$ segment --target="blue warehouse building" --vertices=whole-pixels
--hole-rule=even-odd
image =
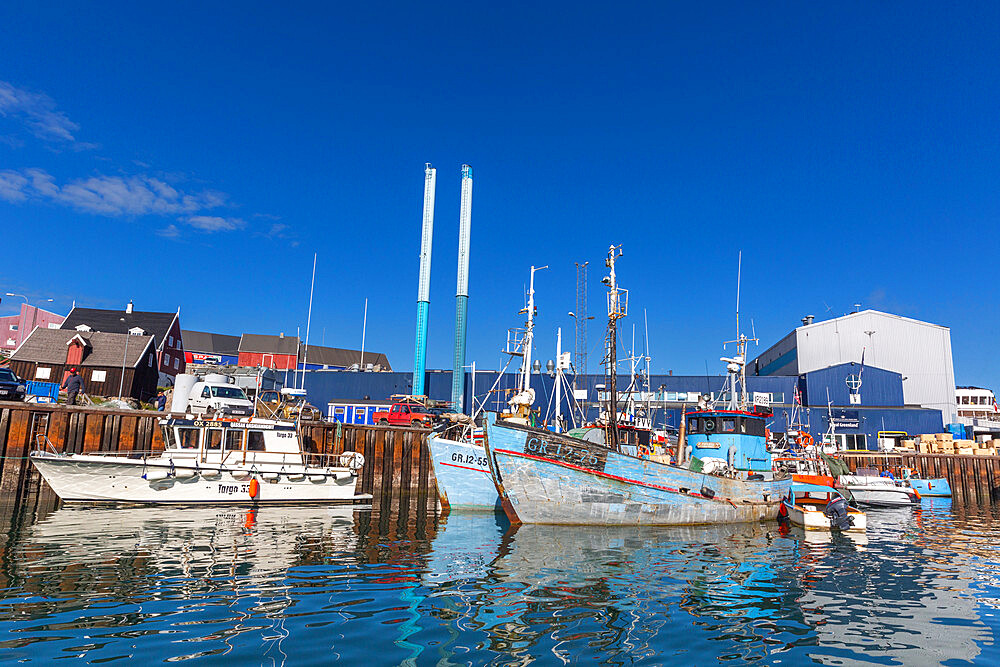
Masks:
[[[903,375],[892,371],[851,363],[846,363],[797,375],[747,376],[748,391],[770,404],[773,414],[767,422],[768,429],[776,434],[786,432],[797,392],[801,398],[801,419],[816,440],[829,431],[832,419],[836,439],[844,448],[877,449],[880,441],[899,440],[916,434],[942,432],[944,423],[942,411],[904,404]],[[392,394],[412,394],[412,374],[396,372],[368,373],[337,371],[312,371],[306,373],[304,384],[310,403],[327,408],[329,417],[349,423],[372,423],[371,416],[376,409],[385,409]],[[653,375],[637,389],[639,397],[650,402],[655,426],[669,430],[677,429],[682,410],[695,408],[701,396],[725,400],[726,376]],[[498,372],[478,370],[474,382],[470,373],[465,373],[465,406],[484,403],[489,410],[500,410],[516,382],[516,374],[508,373],[498,380]],[[589,375],[568,380],[574,382],[589,419],[596,418],[606,379],[603,375]],[[532,374],[531,382],[536,394],[535,406],[543,417],[554,415],[554,378],[544,372]],[[427,371],[424,389],[430,398],[448,401],[451,395],[451,371]],[[848,381],[861,374],[861,387],[855,390],[848,386]],[[618,390],[624,393],[629,383],[628,377],[619,377]],[[562,414],[570,414],[570,399],[564,393]]]

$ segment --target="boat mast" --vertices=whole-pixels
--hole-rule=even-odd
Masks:
[[[728,341],[723,346],[735,343],[737,347],[737,354],[732,358],[722,357],[721,361],[727,362],[727,370],[729,374],[729,385],[730,393],[728,409],[735,411],[747,411],[749,407],[748,394],[746,384],[746,355],[747,345],[749,341],[757,342],[757,337],[749,338],[740,332],[739,319],[741,268],[742,253],[740,250],[738,263],[736,314],[736,340]]]
[[[609,268],[609,275],[602,280],[608,287],[608,349],[606,373],[608,378],[609,403],[606,444],[613,449],[618,451],[619,443],[619,435],[617,427],[617,421],[618,415],[616,378],[617,320],[625,316],[627,311],[627,292],[618,288],[616,275],[615,260],[622,255],[621,246],[610,245],[606,266]]]
[[[536,271],[548,268],[547,266],[539,267],[531,266],[527,306],[521,313],[527,313],[527,321],[525,327],[525,332],[521,344],[523,355],[523,360],[518,385],[518,392],[527,391],[530,387],[530,381],[532,346],[534,322],[533,318],[536,311],[534,303],[534,275]]]

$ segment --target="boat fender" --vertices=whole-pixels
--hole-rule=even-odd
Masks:
[[[737,450],[737,446],[732,444],[729,448],[727,455],[727,462],[730,467],[735,467],[735,463]]]
[[[701,495],[709,499],[713,499],[715,496],[715,491],[709,487],[703,486],[700,491]]]
[[[778,512],[778,516],[779,520],[788,518],[788,512],[787,505],[782,501]]]
[[[258,480],[255,478],[251,480],[249,487],[249,494],[252,500],[257,500],[259,493],[260,486]]]

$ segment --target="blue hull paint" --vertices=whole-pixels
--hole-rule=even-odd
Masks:
[[[922,497],[952,497],[952,491],[946,478],[930,479],[911,479],[907,480],[912,488],[916,490]]]
[[[526,523],[602,525],[686,525],[748,522],[776,518],[782,498],[790,492],[791,478],[754,482],[717,477],[613,452],[600,446],[534,429],[495,422],[494,415],[488,415],[486,451],[497,478],[503,507],[511,520]]]
[[[488,466],[484,447],[468,443],[460,442],[439,437],[429,437],[428,442],[440,500],[443,506],[453,509],[465,509],[494,511],[500,508],[500,502],[492,474]]]

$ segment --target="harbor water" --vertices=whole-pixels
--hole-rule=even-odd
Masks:
[[[947,499],[925,499],[918,509],[871,510],[867,536],[851,537],[790,530],[773,523],[717,527],[607,529],[555,526],[509,526],[501,514],[419,511],[420,503],[365,509],[317,507],[207,508],[63,506],[43,491],[0,509],[0,661],[42,664],[159,663],[188,660],[219,664],[245,664],[484,665],[589,663],[662,665],[758,662],[768,664],[1000,664],[1000,525],[997,508],[954,505]]]

